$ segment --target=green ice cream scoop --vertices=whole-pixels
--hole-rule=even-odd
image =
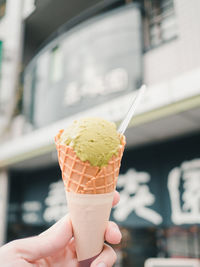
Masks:
[[[62,134],[60,138],[60,142],[65,144],[71,146],[76,153],[77,156],[83,161],[89,161],[91,165],[101,167],[107,165],[109,161],[113,155],[117,155],[119,150],[120,144],[120,138],[119,134],[116,129],[116,125],[113,123],[100,118],[96,118],[84,118],[83,119],[74,121],[72,125],[65,130]]]

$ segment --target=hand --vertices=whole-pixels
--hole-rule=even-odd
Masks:
[[[78,263],[76,255],[74,242],[72,232],[72,227],[71,222],[68,215],[67,215],[55,224],[50,228],[41,234],[34,237],[16,240],[9,243],[0,248],[0,266],[9,267],[62,267],[66,266],[71,267],[77,267]],[[114,263],[116,259],[116,255],[114,251],[111,247],[105,244],[103,250],[99,256],[94,260],[90,267],[111,267]],[[121,234],[117,225],[113,222],[109,222],[105,234],[105,240],[112,244],[118,244],[121,239]],[[115,192],[113,203],[113,205],[117,204],[119,200],[119,194]]]

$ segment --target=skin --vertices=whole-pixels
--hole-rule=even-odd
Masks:
[[[41,234],[37,236],[29,238],[21,239],[13,241],[5,245],[0,248],[0,266],[9,267],[64,267],[62,266],[78,267],[78,263],[76,255],[74,242],[71,222],[68,215],[67,215],[55,224],[50,228]],[[102,263],[106,264],[103,266],[112,267],[116,260],[116,255],[113,249],[109,245],[105,244],[102,252],[95,261],[94,260],[90,267],[95,267]],[[117,225],[113,222],[109,222],[105,234],[105,240],[111,244],[118,244],[121,240],[121,234]],[[119,200],[119,195],[116,191],[113,202],[113,206],[117,204]]]

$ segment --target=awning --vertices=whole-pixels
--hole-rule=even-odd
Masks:
[[[132,120],[126,133],[127,141],[127,148],[139,146],[149,143],[158,142],[183,135],[187,135],[196,132],[200,132],[200,81],[198,77],[200,77],[200,69],[197,69],[167,82],[148,87],[147,92],[136,115]],[[126,113],[127,109],[135,95],[135,91],[129,94],[110,101],[60,121],[43,128],[41,128],[18,138],[8,141],[1,145],[0,154],[0,168],[10,167],[9,166],[21,168],[46,164],[51,164],[56,161],[55,152],[54,137],[59,129],[65,128],[75,119],[82,117],[93,116],[102,117],[119,123]]]

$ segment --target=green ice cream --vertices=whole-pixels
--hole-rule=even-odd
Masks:
[[[112,156],[118,154],[120,143],[120,137],[116,129],[116,125],[113,123],[100,118],[96,118],[84,118],[83,119],[74,121],[72,125],[65,130],[62,134],[60,138],[60,142],[65,144],[71,146],[76,153],[79,158],[83,161],[89,161],[91,165],[101,167],[107,165]]]

